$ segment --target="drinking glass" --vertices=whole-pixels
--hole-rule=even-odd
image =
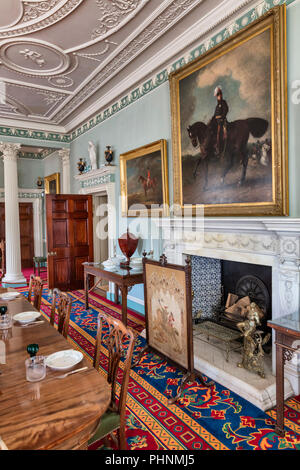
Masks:
[[[8,329],[12,327],[12,318],[10,314],[8,313],[4,314],[1,314],[0,317],[0,329]]]
[[[43,356],[35,356],[29,358],[25,360],[26,376],[26,380],[30,382],[36,382],[44,379],[46,375],[46,370],[45,357]]]

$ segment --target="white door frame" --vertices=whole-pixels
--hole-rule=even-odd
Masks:
[[[34,247],[34,256],[38,257],[43,255],[43,222],[42,194],[42,190],[26,189],[19,189],[19,193],[18,202],[27,203],[32,203],[33,207],[33,225]],[[0,197],[0,202],[5,202],[5,197]],[[5,189],[0,189],[1,196]]]

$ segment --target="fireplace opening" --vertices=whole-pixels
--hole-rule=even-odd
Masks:
[[[207,320],[226,326],[234,330],[238,330],[237,323],[246,319],[247,309],[251,302],[255,302],[261,310],[263,314],[260,329],[267,333],[271,330],[267,327],[267,321],[272,318],[272,267],[231,261],[194,256],[191,257],[192,269],[193,311],[193,316],[195,323],[201,322]]]

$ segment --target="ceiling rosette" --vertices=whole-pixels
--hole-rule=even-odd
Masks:
[[[0,2],[0,39],[9,38],[34,32],[45,28],[61,20],[68,15],[81,4],[83,0],[49,0],[45,1],[37,0],[9,0]]]

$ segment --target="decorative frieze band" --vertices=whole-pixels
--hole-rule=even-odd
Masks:
[[[87,171],[80,175],[77,175],[73,178],[80,181],[81,188],[88,188],[96,186],[103,184],[115,183],[115,175],[116,167],[112,165],[110,166],[105,166],[99,169]]]
[[[44,193],[43,190],[38,190],[24,189],[20,189],[19,187],[18,194],[18,198],[20,199],[24,198],[25,199],[41,199],[44,197]],[[4,188],[0,188],[0,199],[5,197],[5,195]]]
[[[70,143],[70,135],[68,134],[57,133],[40,131],[27,129],[22,129],[0,126],[0,136],[15,137],[22,138],[28,138],[38,140],[45,140],[45,141]]]
[[[115,175],[111,174],[107,175],[105,175],[95,178],[94,178],[84,181],[81,182],[81,187],[83,188],[95,186],[102,184],[106,184],[115,182]]]

